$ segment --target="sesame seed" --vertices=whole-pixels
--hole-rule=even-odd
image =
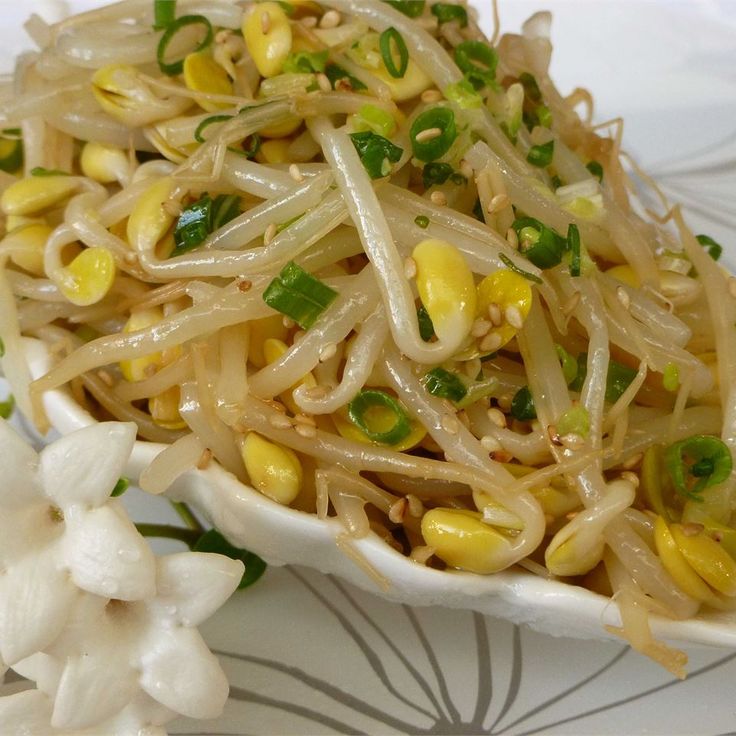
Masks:
[[[499,441],[494,437],[490,435],[483,435],[480,440],[481,447],[487,452],[496,452],[503,449]]]
[[[459,431],[459,423],[457,419],[452,416],[446,415],[442,417],[441,424],[442,428],[449,434],[454,435]]]
[[[410,516],[415,518],[419,518],[423,515],[424,511],[424,505],[420,499],[413,494],[407,494],[406,498],[408,505],[408,509]]]
[[[730,277],[728,280],[728,286],[729,294],[734,298],[736,298],[736,277]]]
[[[337,351],[337,345],[334,343],[329,343],[323,347],[320,352],[319,357],[320,362],[325,362],[329,360],[335,356]]]
[[[398,498],[389,508],[388,513],[388,517],[390,521],[396,524],[402,524],[406,513],[408,504],[406,498]]]
[[[503,411],[510,411],[511,406],[513,399],[513,394],[507,393],[501,395],[497,397],[496,401],[499,407]]]
[[[625,309],[628,310],[630,306],[630,297],[628,293],[623,286],[619,286],[616,290],[616,295],[618,300]]]
[[[440,91],[435,89],[430,89],[424,91],[421,95],[422,102],[427,103],[432,103],[440,101],[442,99],[442,95]]]
[[[319,23],[320,28],[325,29],[331,29],[337,27],[341,22],[341,16],[339,12],[333,9],[332,9],[325,12]]]
[[[269,417],[269,424],[273,427],[277,429],[290,429],[292,426],[292,422],[290,418],[280,413],[278,414],[274,414]]]
[[[277,400],[273,399],[269,399],[265,401],[270,407],[283,414],[286,414],[286,408],[283,403]]]
[[[318,20],[315,16],[307,16],[299,20],[303,27],[308,28],[313,28],[317,26]]]
[[[240,279],[237,283],[237,287],[240,292],[245,293],[251,290],[252,286],[252,281],[245,279]]]
[[[411,257],[407,257],[404,261],[404,273],[407,279],[414,279],[417,274],[417,265],[415,260]]]
[[[317,83],[320,89],[324,92],[328,92],[332,91],[332,86],[328,77],[323,73],[318,73],[316,79]]]
[[[286,316],[285,315],[282,319],[282,324],[286,329],[290,329],[294,327],[296,323],[295,324],[294,320]]]
[[[492,453],[492,459],[497,462],[504,463],[508,463],[513,459],[513,455],[509,452],[505,450],[501,449]]]
[[[627,470],[627,471],[622,472],[620,477],[624,480],[630,482],[636,489],[640,485],[640,481],[639,476],[635,473]]]
[[[638,466],[641,462],[643,458],[643,453],[637,453],[622,463],[622,467],[627,470],[630,470]]]
[[[269,13],[263,12],[260,19],[261,24],[261,28],[263,35],[268,34],[271,28],[271,19]]]
[[[275,237],[277,233],[277,227],[275,223],[270,223],[266,229],[263,237],[264,245],[268,245],[272,242]]]
[[[500,428],[505,428],[507,424],[505,415],[501,410],[495,407],[491,407],[486,412],[488,419],[496,426]]]
[[[205,448],[202,453],[196,464],[197,469],[202,470],[206,469],[209,465],[211,461],[213,456],[212,452],[209,448]]]
[[[518,238],[516,232],[513,228],[509,228],[506,233],[506,241],[514,250],[518,250],[519,245]]]
[[[442,129],[438,127],[431,127],[423,130],[416,134],[415,140],[420,143],[424,143],[439,137],[442,135]]]
[[[316,437],[317,433],[316,427],[308,425],[302,424],[297,424],[295,427],[297,434],[304,438],[312,439]]]
[[[575,310],[580,302],[581,296],[579,291],[575,291],[571,296],[565,303],[562,308],[563,314],[567,317],[571,315]]]
[[[547,434],[549,439],[552,443],[557,445],[561,444],[560,437],[557,431],[556,425],[549,425],[547,428]]]
[[[510,202],[509,197],[505,194],[496,194],[490,201],[487,207],[487,211],[491,214],[502,210],[509,206]]]
[[[467,160],[463,159],[460,163],[459,170],[462,175],[468,180],[472,178],[474,173],[473,168]]]
[[[695,536],[701,533],[704,529],[704,525],[699,523],[688,522],[681,525],[681,530],[685,536],[690,537]]]
[[[493,352],[500,348],[503,341],[501,337],[498,333],[493,332],[488,334],[480,341],[479,346],[482,351],[487,352]]]
[[[520,311],[515,305],[509,305],[505,311],[505,318],[509,325],[515,329],[519,330],[523,327],[524,321]]]
[[[289,167],[288,171],[290,176],[295,182],[300,183],[304,181],[304,177],[301,172],[299,167],[296,163],[292,163]]]
[[[432,203],[438,206],[445,206],[447,203],[447,199],[445,194],[439,190],[435,190],[430,197]]]
[[[488,307],[487,310],[491,323],[495,326],[499,326],[503,323],[503,319],[500,307],[497,303],[491,302]]]
[[[471,330],[471,336],[478,338],[485,336],[490,330],[492,326],[491,322],[482,318],[477,318],[473,323]]]

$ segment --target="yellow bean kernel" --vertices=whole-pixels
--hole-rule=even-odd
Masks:
[[[5,215],[25,216],[37,214],[62,203],[79,189],[79,180],[75,177],[63,175],[51,175],[49,176],[32,176],[16,181],[5,190],[0,198],[0,207]]]
[[[267,140],[263,141],[257,154],[256,159],[259,163],[276,164],[281,164],[289,161],[288,151],[292,141],[288,138],[276,138],[278,139]]]
[[[428,239],[419,243],[413,250],[412,257],[416,265],[416,284],[422,302],[432,321],[436,335],[441,341],[460,346],[470,332],[476,313],[477,298],[473,275],[463,256],[456,247],[445,241],[434,239]]]
[[[257,434],[250,432],[244,440],[241,452],[244,464],[252,484],[262,494],[283,505],[289,505],[299,494],[302,484],[302,466],[296,454],[290,449],[269,441]]]
[[[179,386],[173,386],[160,394],[149,399],[148,406],[152,418],[157,425],[170,430],[176,430],[183,429],[187,426],[185,421],[182,418],[179,411],[180,399],[180,390]]]
[[[163,177],[152,184],[141,196],[136,203],[129,217],[127,225],[127,239],[132,248],[139,252],[149,252],[153,250],[158,242],[165,236],[174,221],[175,217],[164,205],[168,202],[173,201],[176,187],[172,177]]]
[[[640,280],[631,266],[627,265],[618,265],[608,269],[605,273],[623,283],[634,288],[640,288],[641,284]]]
[[[116,266],[114,258],[110,251],[102,247],[90,247],[81,251],[67,267],[62,270],[59,286],[61,293],[72,303],[79,306],[87,306],[97,303],[107,295],[114,281],[116,274]]]
[[[268,78],[280,73],[284,63],[292,48],[292,31],[288,17],[278,3],[269,1],[254,4],[243,20],[242,31],[247,48],[261,76]]]
[[[163,363],[163,358],[161,352],[156,352],[128,360],[120,361],[120,369],[123,376],[127,381],[132,382],[142,381],[148,378],[160,368]],[[163,318],[163,311],[159,306],[136,311],[131,314],[123,329],[123,333],[130,333],[149,328],[159,323]]]
[[[280,314],[251,321],[249,324],[250,330],[250,339],[248,359],[256,368],[263,368],[268,362],[265,356],[264,351],[265,342],[269,339],[275,339],[285,343],[289,334],[289,329],[284,325],[283,318]]]
[[[528,280],[509,269],[500,269],[486,276],[477,287],[477,314],[479,318],[492,323],[489,332],[479,339],[482,343],[490,335],[496,335],[494,350],[498,349],[514,338],[530,311],[533,297],[532,289]]]
[[[388,73],[383,61],[377,69],[370,69],[371,73],[387,85],[390,91],[392,99],[397,102],[405,101],[418,96],[432,85],[432,81],[416,63],[413,59],[409,59],[406,71],[402,78],[395,78]]]
[[[451,567],[481,574],[489,574],[503,569],[507,565],[509,540],[483,521],[481,513],[467,510],[440,508],[429,510],[422,518],[421,531],[426,544],[435,549],[435,554]]]
[[[373,445],[377,444],[372,440],[358,427],[349,419],[347,407],[343,407],[336,412],[331,417],[337,430],[341,436],[352,441]],[[410,417],[410,433],[398,443],[390,446],[393,451],[401,452],[416,447],[424,439],[427,434],[425,427],[419,422]],[[370,427],[377,432],[385,432],[391,429],[396,421],[395,415],[388,407],[372,407],[370,413]]]
[[[10,232],[2,241],[3,246],[9,250],[11,260],[18,266],[28,272],[37,276],[44,276],[44,252],[46,243],[53,229],[44,223],[32,223],[20,227]]]
[[[589,573],[601,560],[606,546],[602,536],[592,540],[589,535],[584,535],[577,533],[572,534],[556,545],[557,540],[562,538],[559,531],[545,552],[545,565],[553,575],[562,576],[575,576]]]
[[[185,58],[183,65],[183,75],[186,86],[191,90],[216,95],[233,95],[232,83],[225,69],[213,59],[211,55],[205,51],[188,54]],[[195,99],[202,109],[209,111],[214,111],[231,106],[229,102],[218,102],[199,97]]]
[[[80,166],[84,175],[102,184],[114,183],[127,178],[131,170],[130,159],[127,152],[120,148],[106,144],[94,142],[88,142],[83,146],[80,156]]]
[[[736,596],[736,561],[714,540],[701,531],[695,534],[688,534],[684,532],[684,527],[678,524],[673,524],[670,529],[673,537],[679,549],[693,570],[715,590],[727,596],[732,597]]]

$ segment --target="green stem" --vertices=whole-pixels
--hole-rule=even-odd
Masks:
[[[136,527],[140,534],[146,537],[150,537],[174,539],[182,542],[191,548],[197,541],[201,535],[200,531],[163,524],[159,524],[137,523]]]
[[[185,523],[189,529],[196,531],[201,535],[205,531],[205,527],[201,524],[187,504],[182,502],[170,501],[173,508]]]

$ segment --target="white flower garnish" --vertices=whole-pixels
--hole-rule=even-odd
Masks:
[[[241,579],[244,564],[221,555],[188,552],[156,558],[111,491],[123,471],[136,437],[134,424],[101,423],[70,434],[37,453],[27,446],[8,425],[0,421],[0,453],[10,459],[0,491],[0,672],[4,663],[37,683],[37,689],[0,698],[0,723],[12,733],[98,733],[113,734],[164,733],[159,726],[179,714],[197,718],[214,718],[220,713],[228,694],[227,679],[196,628],[229,598]]]

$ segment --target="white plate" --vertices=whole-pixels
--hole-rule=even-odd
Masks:
[[[678,685],[651,663],[625,651],[621,644],[554,639],[491,618],[437,607],[415,609],[391,603],[309,570],[271,568],[260,584],[238,596],[205,627],[209,642],[229,654],[224,658],[234,689],[225,715],[214,724],[181,724],[181,733],[487,733],[495,720],[494,733],[720,733],[732,728],[729,707],[683,709],[677,705],[700,702],[736,673],[735,655],[725,651],[692,651],[691,679]],[[736,172],[736,94],[731,63],[736,37],[733,3],[599,0],[552,0],[556,15],[554,75],[564,93],[580,83],[591,88],[599,101],[599,121],[620,113],[627,119],[625,142],[646,166],[659,173],[668,191],[685,199],[697,230],[708,232],[727,247],[734,248]],[[563,634],[595,637],[615,611],[595,596],[563,586],[506,575],[482,578],[420,570],[414,584],[399,588],[401,596],[414,603],[443,603],[490,612]],[[308,521],[309,535],[297,539],[287,530],[302,518],[232,484],[225,475],[212,471],[179,484],[179,492],[207,502],[217,523],[234,534],[241,534],[268,557],[282,561],[309,559],[315,567],[367,584],[348,560],[334,554],[331,538],[337,528]],[[544,6],[528,0],[500,1],[505,28],[514,29],[525,15]],[[690,622],[667,632],[679,638],[713,642],[713,631]],[[381,548],[380,564],[391,577],[406,562]],[[201,478],[216,475],[227,495],[212,497],[213,486]],[[733,647],[736,636],[731,628],[715,635]],[[140,446],[135,460],[139,468],[153,449]],[[59,423],[83,420],[64,411]],[[141,514],[140,499],[132,498],[135,513]],[[278,517],[276,538],[268,524]],[[11,21],[19,12],[8,5]]]

